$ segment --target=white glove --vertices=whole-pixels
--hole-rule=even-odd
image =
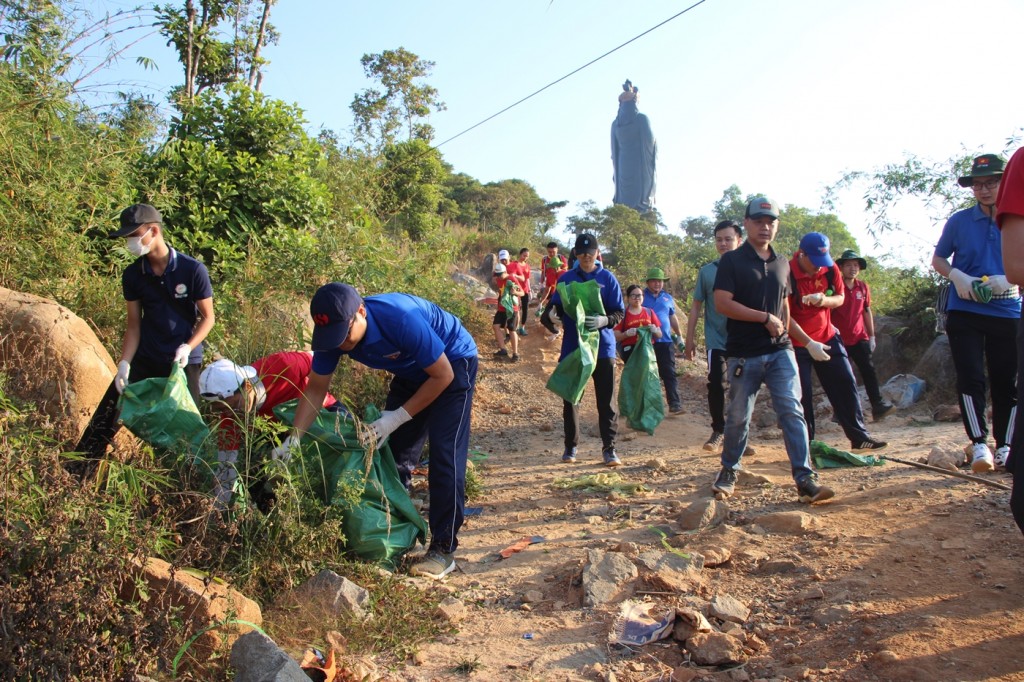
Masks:
[[[587,315],[585,318],[585,329],[592,331],[596,331],[608,326],[608,317],[603,315]]]
[[[813,293],[803,296],[801,300],[804,305],[808,305],[818,307],[822,305],[824,298],[824,293],[820,292]]]
[[[552,324],[556,324],[561,322],[561,318],[559,316],[556,308],[552,307],[548,313],[548,319]]]
[[[637,336],[637,328],[630,328],[625,331],[624,335],[627,337],[633,337]]]
[[[192,350],[192,348],[187,344],[182,344],[176,349],[173,361],[183,368],[188,364],[189,356]]]
[[[220,511],[227,509],[233,495],[235,484],[238,478],[237,466],[238,450],[218,450],[218,461],[214,468],[215,481],[214,486],[214,508]]]
[[[830,360],[830,355],[824,351],[831,350],[831,347],[813,340],[808,343],[806,347],[813,360],[821,362]]]
[[[1009,291],[1014,286],[1008,282],[1008,281],[1004,275],[992,275],[985,280],[985,284],[990,287],[994,295],[1000,295]]]
[[[953,267],[949,274],[948,278],[954,285],[958,296],[963,299],[976,301],[977,299],[973,290],[973,282],[977,281],[981,278],[976,277],[972,277]]]
[[[875,336],[871,336],[868,341],[869,341],[869,349],[872,353],[875,351],[876,347],[876,338]]]
[[[411,417],[403,407],[400,407],[392,411],[384,411],[379,419],[368,425],[374,435],[378,443],[382,441],[403,424],[411,420]]]
[[[115,387],[119,394],[123,393],[128,381],[130,370],[130,364],[127,360],[122,360],[118,363],[118,367],[114,382]]]
[[[292,456],[293,452],[299,450],[300,446],[300,438],[295,435],[289,435],[282,443],[271,451],[271,459],[275,461],[280,461],[285,463],[289,462]]]

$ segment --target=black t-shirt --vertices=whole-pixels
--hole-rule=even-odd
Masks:
[[[787,260],[778,257],[770,246],[770,258],[764,261],[747,241],[737,249],[721,256],[713,289],[731,292],[735,301],[750,308],[767,312],[782,319],[783,302],[789,293],[790,266]],[[729,318],[727,322],[726,356],[735,357],[753,357],[791,348],[791,343],[787,332],[776,338],[771,338],[764,323],[741,321]]]

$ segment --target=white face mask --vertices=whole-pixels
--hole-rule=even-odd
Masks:
[[[143,244],[142,239],[153,229],[151,228],[138,237],[131,237],[127,238],[127,243],[126,247],[129,252],[135,256],[140,257],[149,253],[151,249],[151,244]]]

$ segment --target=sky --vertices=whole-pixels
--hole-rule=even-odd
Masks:
[[[1012,43],[1013,28],[1024,26],[1024,3],[1017,0],[772,0],[705,0],[701,4],[502,115],[439,148],[453,168],[486,183],[516,177],[531,183],[546,201],[569,201],[559,215],[563,221],[588,199],[607,207],[613,195],[610,131],[622,82],[628,78],[640,88],[639,109],[649,117],[658,145],[656,208],[673,234],[686,217],[707,215],[728,186],[819,211],[824,190],[846,171],[873,169],[913,154],[936,162],[956,155],[999,151],[1024,125],[1024,88],[1018,83],[1024,56]],[[352,121],[349,106],[355,93],[373,85],[363,75],[360,56],[401,46],[436,65],[428,79],[448,108],[431,116],[437,142],[444,141],[691,6],[696,1],[640,0],[506,0],[422,2],[411,0],[277,0],[270,19],[281,35],[278,45],[266,48],[263,93],[303,108],[311,133],[326,127],[346,136]],[[944,219],[906,201],[896,214],[902,228],[877,242],[869,236],[859,191],[844,193],[835,209],[865,253],[893,264],[927,263]],[[103,80],[140,89],[161,102],[168,87],[181,81],[181,67],[157,35],[137,43]],[[114,0],[94,0],[81,6],[112,11],[133,4]],[[134,63],[140,54],[156,60],[160,70],[143,71]]]

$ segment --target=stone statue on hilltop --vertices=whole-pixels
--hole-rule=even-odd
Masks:
[[[656,142],[647,116],[638,112],[638,89],[628,79],[623,85],[623,92],[618,96],[619,105],[618,114],[611,127],[611,144],[615,189],[613,203],[628,206],[642,213],[650,210],[654,206],[656,161],[657,151]]]

